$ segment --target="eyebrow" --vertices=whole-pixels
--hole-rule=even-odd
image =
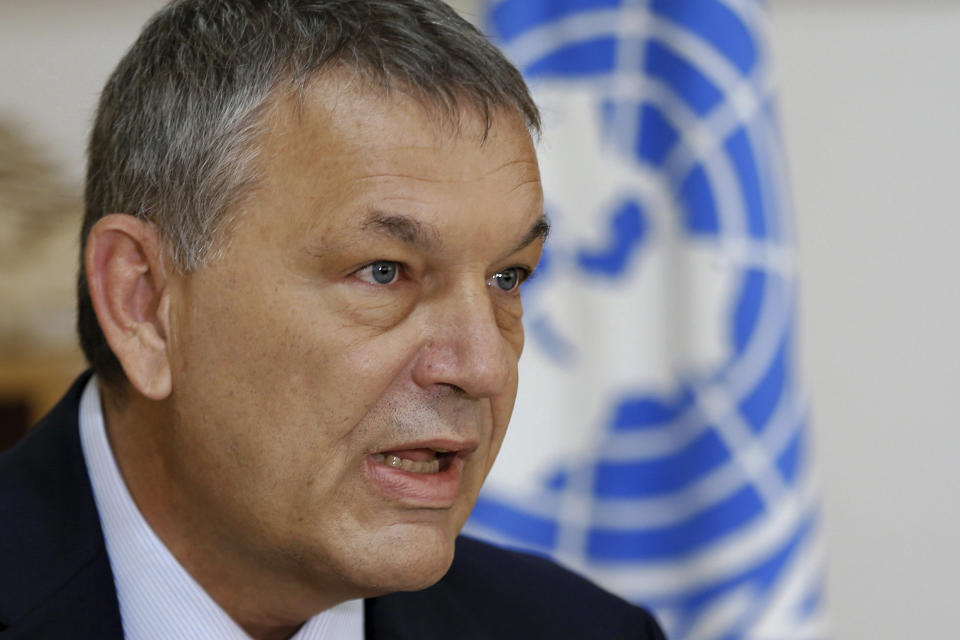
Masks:
[[[396,238],[406,243],[426,251],[434,250],[439,243],[439,233],[433,226],[400,214],[394,214],[377,211],[371,214],[362,225],[363,230],[371,229]],[[545,214],[541,216],[533,225],[518,245],[508,253],[512,254],[523,249],[538,239],[545,240],[550,232],[550,224]]]
[[[377,211],[371,214],[362,225],[364,231],[371,229],[396,238],[406,243],[427,251],[432,250],[439,244],[439,234],[434,227],[404,215],[386,213]]]
[[[517,246],[511,253],[514,253],[523,249],[538,239],[545,241],[549,234],[551,227],[550,223],[546,215],[541,215],[528,232],[524,239]]]

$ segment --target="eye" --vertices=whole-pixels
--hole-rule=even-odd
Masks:
[[[387,285],[394,282],[398,279],[400,272],[400,264],[393,261],[376,261],[360,269],[356,274],[359,279],[370,284],[383,285]]]
[[[487,283],[490,286],[495,286],[500,290],[504,292],[513,292],[517,290],[519,286],[526,278],[528,274],[526,269],[519,267],[511,267],[500,272],[491,277]]]

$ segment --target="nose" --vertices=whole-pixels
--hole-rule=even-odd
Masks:
[[[519,355],[507,339],[497,321],[491,298],[485,284],[466,290],[462,288],[439,297],[430,306],[430,310],[423,319],[425,339],[413,367],[413,380],[423,388],[439,385],[455,388],[469,397],[491,397],[504,392],[516,377],[516,363]]]

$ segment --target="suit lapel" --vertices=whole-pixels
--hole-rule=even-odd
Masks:
[[[115,589],[79,438],[78,415],[80,396],[90,376],[88,372],[78,380],[63,399],[30,433],[17,447],[0,457],[0,520],[13,525],[0,527],[0,562],[4,568],[0,575],[0,624],[10,627],[1,637],[122,638],[122,631]]]

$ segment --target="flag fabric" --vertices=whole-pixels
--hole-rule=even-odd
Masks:
[[[795,358],[796,277],[792,217],[769,65],[767,8],[758,0],[503,0],[489,2],[487,30],[527,77],[545,118],[540,153],[548,215],[554,228],[538,275],[523,286],[527,345],[520,367],[521,391],[503,450],[466,529],[500,544],[550,555],[622,596],[651,608],[673,640],[826,638],[817,497],[807,431],[808,411]]]

